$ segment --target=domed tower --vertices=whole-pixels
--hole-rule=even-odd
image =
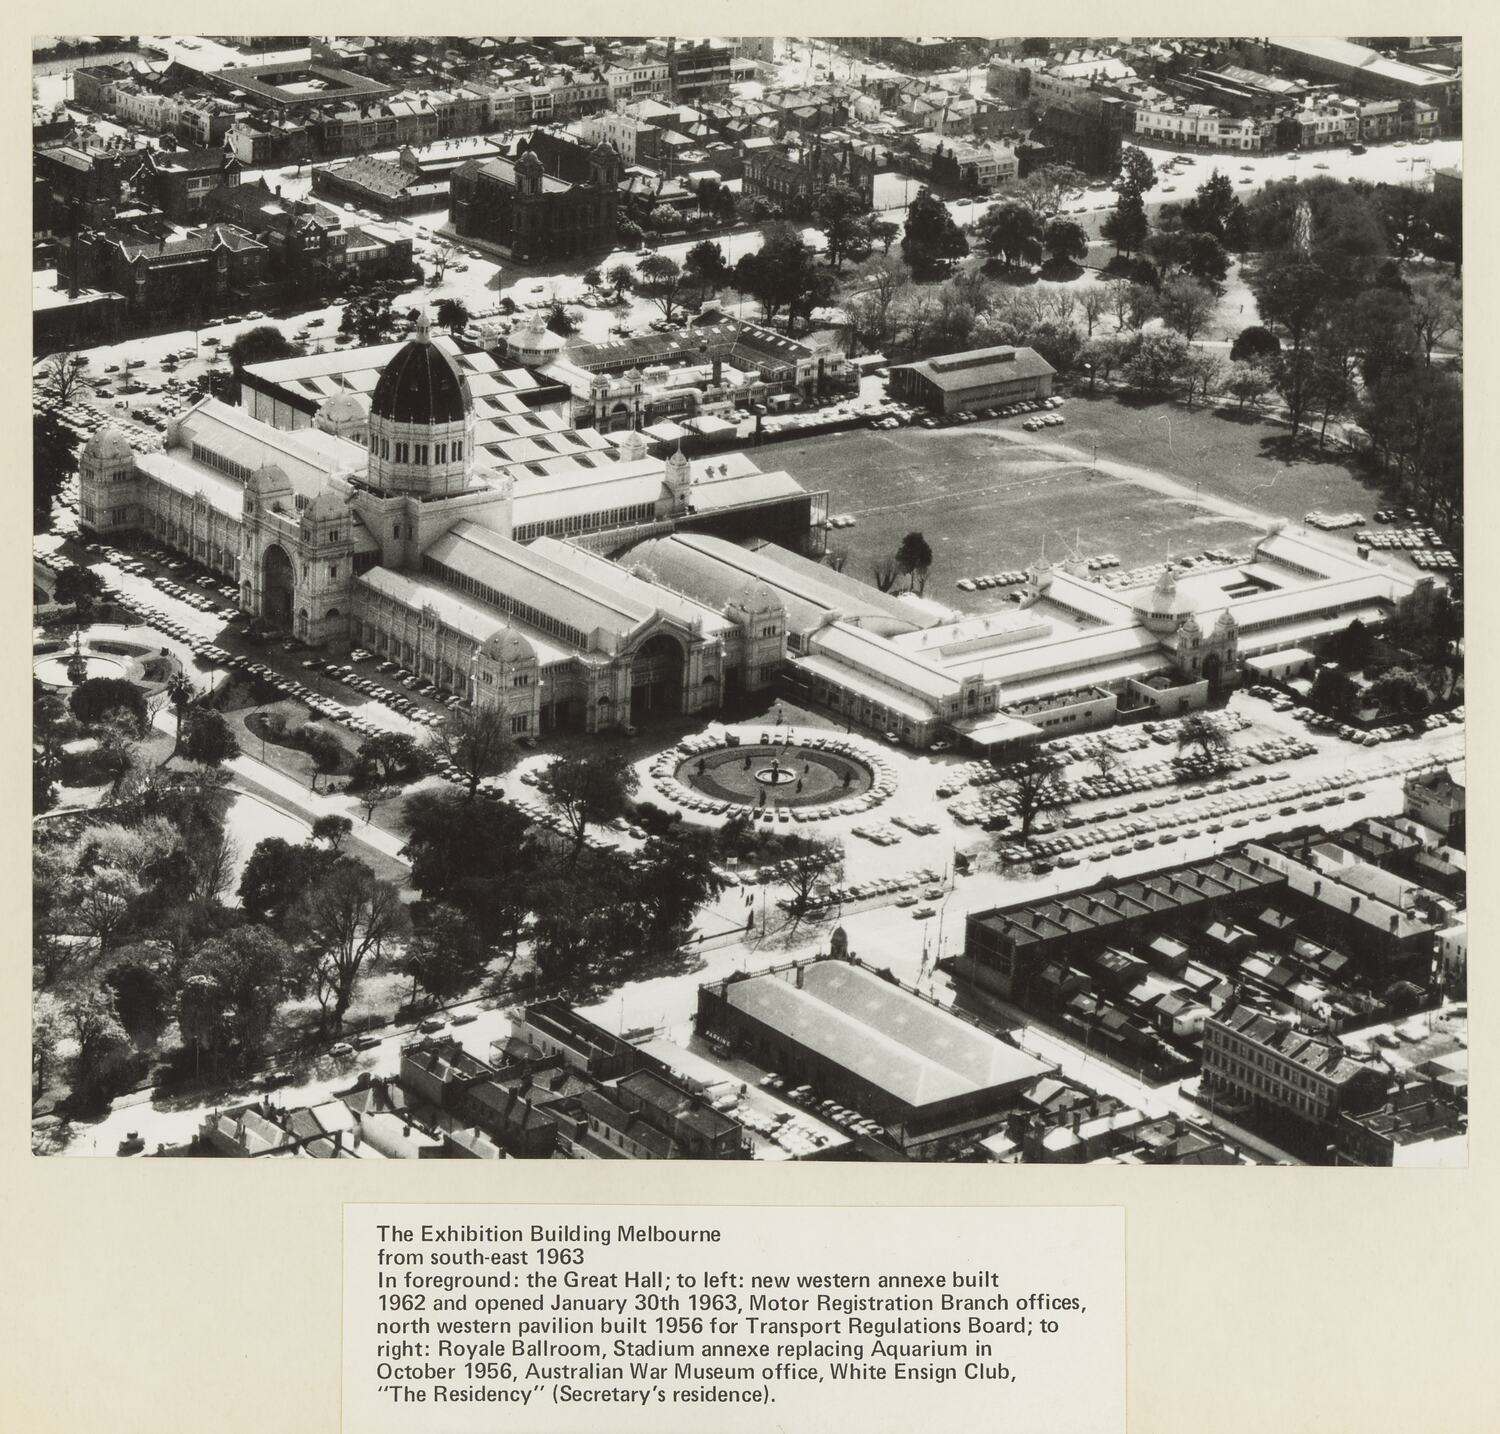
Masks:
[[[477,703],[500,706],[511,714],[513,730],[520,732],[536,732],[540,699],[539,662],[535,649],[525,638],[513,629],[504,628],[487,638],[476,652],[471,666],[469,699]],[[525,719],[524,725],[515,725],[520,717]]]
[[[1179,592],[1175,570],[1169,565],[1164,569],[1150,593],[1137,600],[1134,606],[1137,617],[1146,628],[1153,633],[1164,636],[1175,632],[1183,615],[1191,613],[1192,607]]]
[[[370,456],[367,482],[379,493],[434,497],[460,493],[467,487],[475,424],[467,383],[447,354],[432,342],[426,317],[419,320],[416,334],[386,365],[372,395],[368,424]]]
[[[318,406],[312,425],[322,431],[368,446],[369,435],[368,430],[369,412],[365,399],[349,390],[331,396]]]
[[[138,495],[135,477],[135,454],[123,432],[112,425],[106,425],[95,432],[79,452],[79,493],[81,525],[89,531],[102,534],[128,530],[139,523]]]

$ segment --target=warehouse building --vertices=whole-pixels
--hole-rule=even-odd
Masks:
[[[1033,349],[1008,346],[997,346],[891,367],[889,388],[892,396],[905,402],[925,405],[934,411],[948,414],[1050,397],[1055,369]]]
[[[1049,1068],[973,1023],[889,978],[851,960],[820,959],[738,976],[700,987],[696,1029],[710,1043],[741,1052],[794,1085],[799,1081],[877,1121],[906,1152],[919,1158],[942,1142],[975,1137],[998,1127],[1020,1098]]]

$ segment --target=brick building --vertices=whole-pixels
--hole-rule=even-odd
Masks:
[[[606,252],[615,244],[621,168],[618,154],[608,144],[589,147],[539,130],[524,142],[516,156],[466,163],[454,171],[450,183],[451,226],[460,238],[480,240],[517,259],[543,261]]]

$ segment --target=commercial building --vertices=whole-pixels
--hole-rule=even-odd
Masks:
[[[907,1153],[918,1157],[936,1150],[943,1141],[971,1140],[999,1124],[1028,1087],[1049,1071],[1047,1067],[964,1018],[888,978],[850,960],[819,959],[700,986],[696,1025],[700,1037],[747,1056],[765,1069],[781,1073],[788,1087],[802,1081],[881,1123]]]
[[[1404,814],[1455,843],[1462,845],[1466,834],[1466,764],[1459,762],[1412,774],[1404,784]]]
[[[969,913],[966,919],[964,951],[954,964],[955,975],[977,987],[1006,999],[1026,1000],[1046,967],[1094,960],[1105,948],[1145,947],[1163,936],[1178,936],[1195,943],[1199,930],[1225,912],[1261,906],[1285,885],[1282,875],[1250,851],[1236,851],[1203,861],[1059,897]]]
[[[892,396],[945,414],[1050,397],[1055,369],[1033,349],[1010,346],[994,346],[891,367],[890,390]]]
[[[1203,1047],[1202,1095],[1212,1108],[1232,1117],[1238,1111],[1261,1116],[1314,1139],[1332,1138],[1341,1115],[1372,1111],[1384,1101],[1391,1079],[1389,1068],[1370,1059],[1358,1057],[1333,1038],[1309,1034],[1288,1021],[1247,1003],[1224,1009],[1206,1022]]]
[[[1336,1135],[1338,1164],[1401,1168],[1464,1168],[1468,1162],[1467,1141],[1468,1117],[1466,1088],[1456,1091],[1447,1083],[1432,1079],[1409,1084],[1401,1079],[1399,1087],[1380,1107],[1358,1113],[1344,1112],[1339,1116]]]

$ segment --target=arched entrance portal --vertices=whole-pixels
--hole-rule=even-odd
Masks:
[[[683,682],[685,655],[680,643],[667,633],[659,633],[644,642],[636,653],[632,662],[631,707],[633,718],[653,713],[680,713],[682,706]]]
[[[1202,670],[1203,676],[1207,681],[1213,691],[1218,692],[1223,679],[1223,662],[1218,653],[1211,653],[1204,660]]]
[[[262,568],[262,616],[277,626],[286,629],[291,627],[294,590],[293,566],[289,557],[279,545],[272,544],[265,551]]]

